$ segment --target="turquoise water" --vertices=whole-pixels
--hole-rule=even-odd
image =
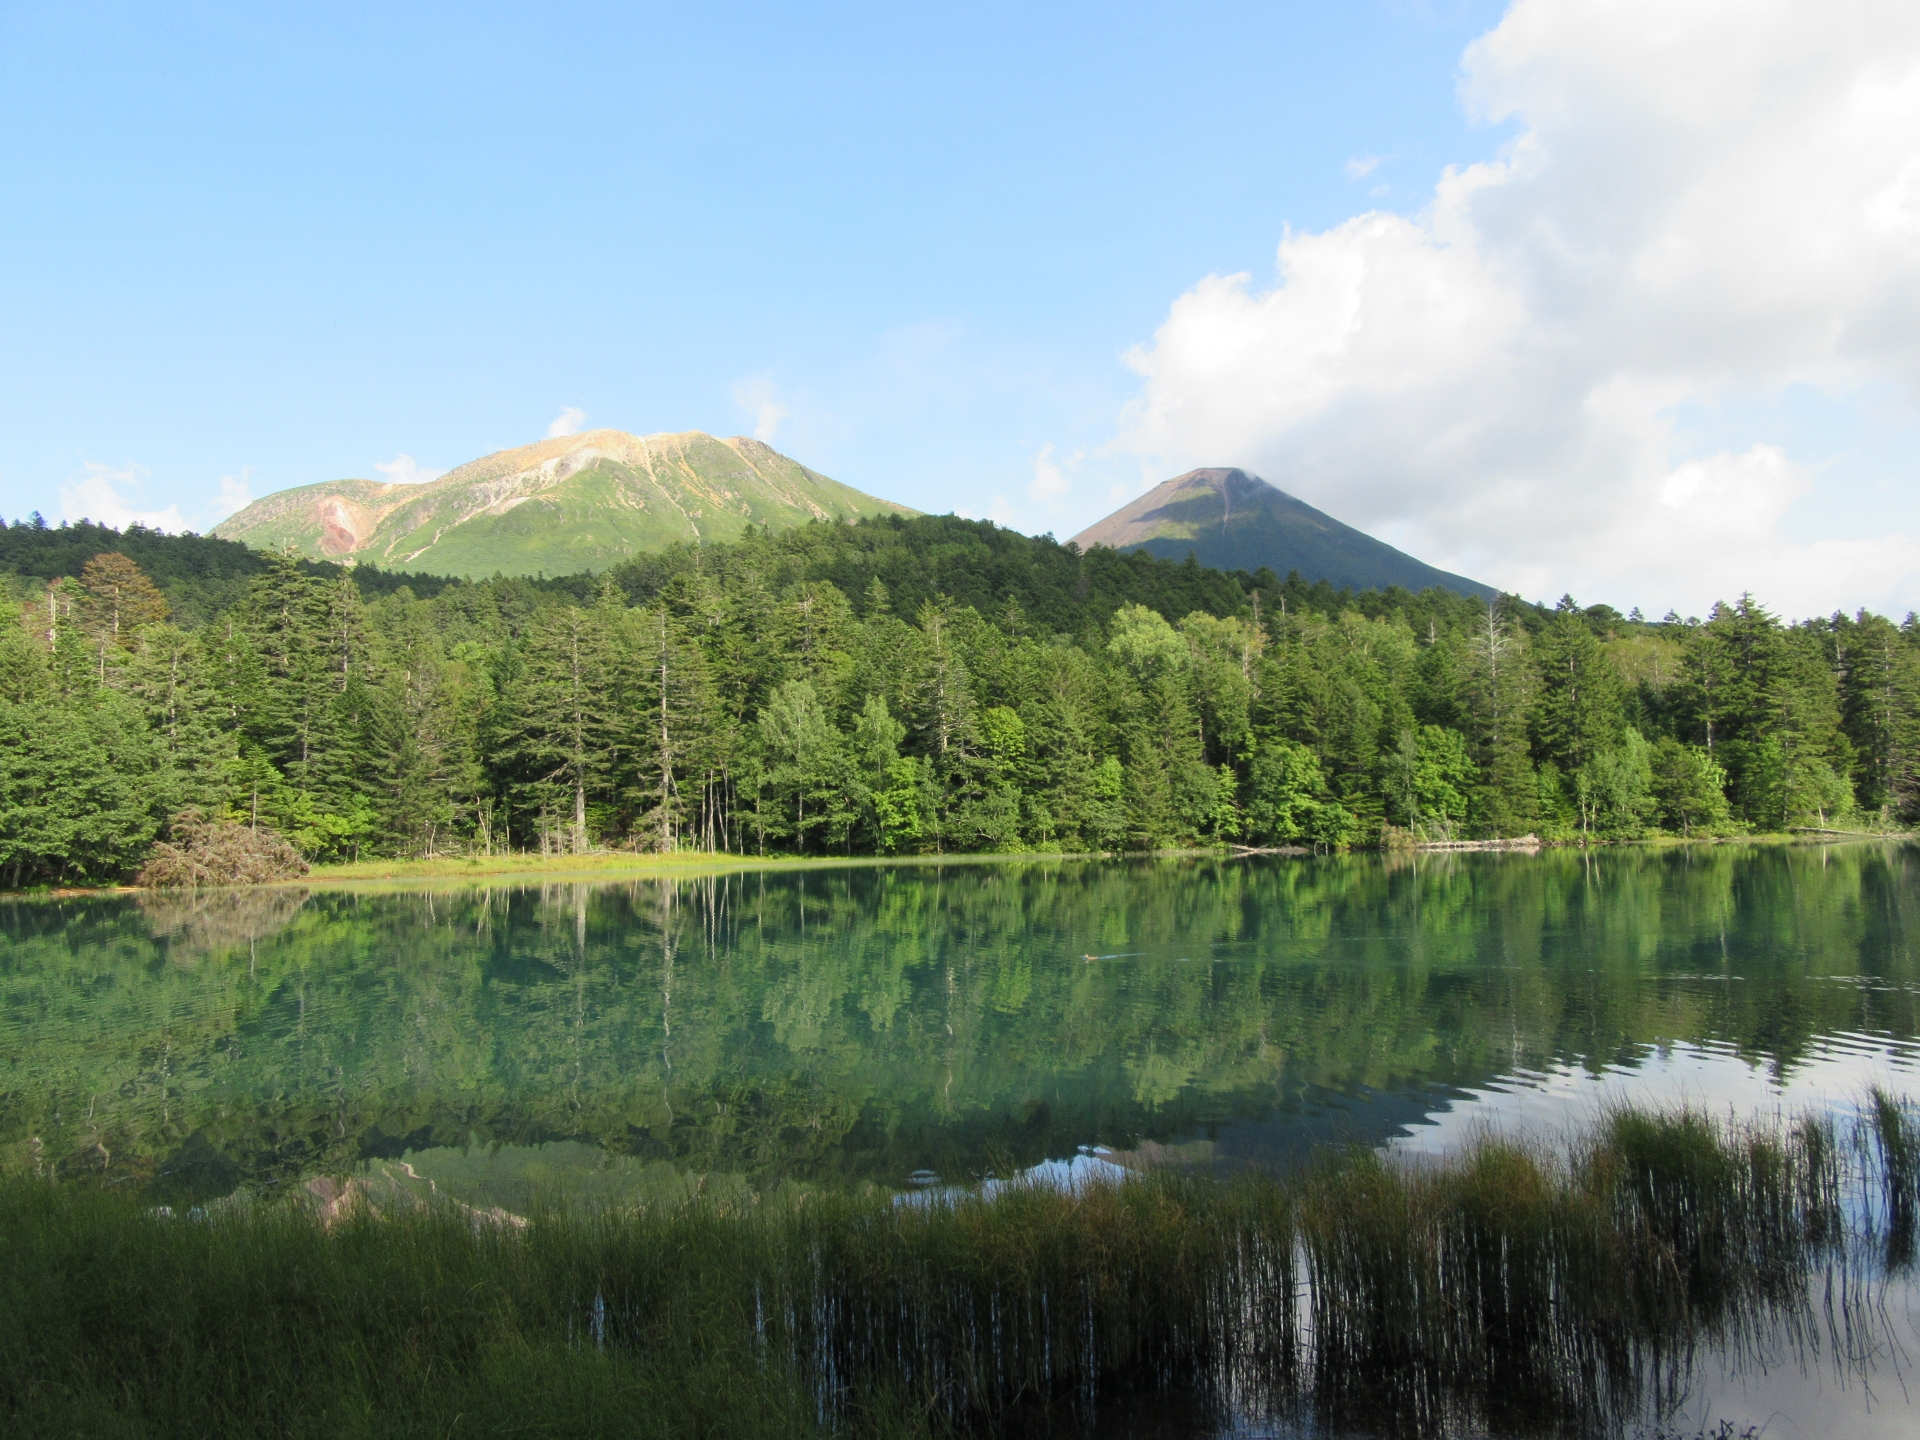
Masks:
[[[134,1185],[167,1200],[206,1198],[410,1155],[489,1168],[506,1188],[563,1180],[595,1193],[684,1176],[749,1187],[962,1181],[1100,1147],[1216,1165],[1282,1164],[1325,1141],[1441,1147],[1489,1116],[1530,1124],[1573,1124],[1599,1098],[1628,1093],[1750,1108],[1853,1097],[1874,1077],[1910,1090],[1920,1061],[1920,851],[1889,847],[1719,847],[1656,852],[974,864],[764,872],[619,884],[482,887],[388,893],[278,890],[0,905],[0,1150],[11,1165]]]
[[[1020,1174],[1060,1175],[1146,1163],[1286,1167],[1328,1142],[1442,1153],[1484,1125],[1550,1133],[1575,1127],[1615,1099],[1692,1102],[1743,1114],[1854,1105],[1873,1082],[1920,1094],[1920,849],[1864,845],[1291,859],[1048,861],[766,871],[602,885],[480,886],[357,893],[328,888],[0,904],[0,1155],[11,1169],[128,1187],[169,1206],[358,1181],[517,1212],[551,1199],[619,1203],[659,1196],[853,1185],[912,1192]],[[1913,1288],[1897,1276],[1886,1292],[1887,1353],[1853,1369],[1784,1349],[1773,1363],[1708,1355],[1664,1421],[1685,1433],[1786,1417],[1765,1433],[1913,1434],[1906,1356],[1920,1353]]]

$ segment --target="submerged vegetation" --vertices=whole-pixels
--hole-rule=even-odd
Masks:
[[[155,1213],[113,1193],[15,1180],[0,1189],[0,1418],[17,1433],[292,1435],[917,1433],[996,1430],[1049,1410],[1076,1424],[1145,1391],[1171,1392],[1220,1417],[1314,1413],[1331,1428],[1431,1435],[1477,1430],[1599,1434],[1665,1410],[1703,1347],[1819,1356],[1841,1367],[1864,1365],[1878,1329],[1875,1276],[1910,1261],[1917,1117],[1910,1103],[1878,1094],[1857,1120],[1742,1127],[1691,1112],[1619,1111],[1561,1153],[1486,1137],[1452,1162],[1418,1165],[1347,1152],[1289,1179],[1158,1174],[1065,1192],[1031,1184],[907,1205],[883,1195],[720,1200],[589,1214],[553,1208],[527,1222],[436,1207],[384,1210],[348,1189],[320,1218],[290,1202]]]
[[[1623,616],[1606,606],[1486,604],[1446,590],[1365,592],[1055,543],[952,517],[892,518],[673,548],[595,576],[454,582],[318,566],[204,539],[25,524],[0,528],[0,577],[20,618],[0,628],[0,885],[95,883],[131,875],[188,809],[284,834],[309,862],[611,848],[817,855],[1116,850],[1233,843],[1329,846],[1537,834],[1549,840],[1718,835],[1797,828],[1884,831],[1920,816],[1920,627],[1861,612],[1785,624],[1744,595],[1703,618]]]

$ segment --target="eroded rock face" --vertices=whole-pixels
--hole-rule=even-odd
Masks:
[[[319,547],[325,555],[335,558],[352,554],[377,527],[380,514],[338,495],[327,495],[316,503],[315,513],[321,528]]]
[[[718,438],[698,432],[640,437],[613,430],[597,430],[497,452],[419,484],[342,479],[265,496],[215,528],[215,535],[267,549],[287,547],[308,558],[363,561],[385,568],[462,575],[569,573],[607,568],[632,555],[680,542],[734,539],[750,524],[786,528],[816,520],[850,520],[863,515],[914,512],[837,483],[749,437]]]

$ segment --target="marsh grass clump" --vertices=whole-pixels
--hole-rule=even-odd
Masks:
[[[1181,1393],[1192,1406],[1247,1418],[1311,1411],[1326,1428],[1426,1435],[1488,1430],[1583,1434],[1664,1410],[1701,1346],[1758,1344],[1764,1335],[1857,1337],[1862,1316],[1815,1313],[1815,1269],[1880,1259],[1913,1206],[1913,1122],[1905,1103],[1875,1098],[1843,1144],[1833,1121],[1743,1127],[1691,1112],[1620,1111],[1560,1150],[1485,1137],[1449,1161],[1413,1165],[1365,1151],[1333,1155],[1298,1176],[1219,1179],[1169,1172],[1066,1191],[1030,1185],[905,1202],[884,1194],[709,1199],[623,1211],[537,1213],[522,1223],[448,1207],[346,1207],[323,1225],[290,1205],[237,1205],[199,1219],[167,1218],[102,1192],[15,1181],[0,1193],[0,1425],[18,1434],[403,1435],[531,1430],[582,1435],[990,1434],[1063,1407],[1078,1425],[1145,1391]],[[1862,1205],[1864,1190],[1907,1199]]]
[[[444,1436],[464,1416],[457,1433],[650,1436],[805,1435],[815,1431],[814,1406],[791,1372],[761,1366],[696,1289],[690,1313],[669,1313],[642,1349],[602,1350],[569,1335],[573,1278],[606,1253],[606,1231],[533,1226],[525,1238],[432,1209],[384,1219],[367,1210],[324,1229],[292,1206],[261,1206],[195,1220],[147,1214],[114,1194],[30,1182],[7,1185],[0,1201],[0,1431],[17,1435],[154,1436]]]
[[[1842,1208],[1845,1179],[1844,1158],[1833,1118],[1825,1115],[1807,1115],[1798,1120],[1793,1129],[1793,1145],[1799,1160],[1796,1176],[1799,1188],[1798,1204],[1808,1244],[1821,1249],[1843,1241],[1845,1220]]]
[[[993,1416],[1023,1404],[1090,1398],[1103,1386],[1181,1388],[1246,1349],[1277,1358],[1292,1352],[1290,1198],[1274,1185],[1221,1184],[1165,1174],[1141,1183],[1092,1186],[1076,1193],[1019,1185],[1003,1195],[876,1210],[841,1204],[808,1205],[785,1220],[783,1253],[791,1258],[779,1279],[790,1357],[832,1356],[822,1380],[836,1387],[877,1365],[950,1422]]]
[[[1613,1249],[1603,1213],[1546,1155],[1488,1138],[1451,1164],[1403,1170],[1368,1154],[1326,1166],[1308,1181],[1302,1203],[1301,1243],[1310,1279],[1314,1340],[1314,1396],[1342,1424],[1374,1423],[1384,1413],[1418,1430],[1442,1433],[1478,1414],[1516,1425],[1601,1408],[1605,1380],[1624,1371],[1608,1319],[1619,1303],[1601,1305],[1595,1282],[1612,1273]],[[1585,1323],[1569,1327],[1562,1310],[1577,1294]]]
[[[1810,1226],[1800,1207],[1806,1187],[1795,1178],[1806,1163],[1791,1147],[1791,1136],[1717,1123],[1699,1112],[1684,1110],[1667,1115],[1625,1109],[1609,1117],[1583,1167],[1591,1186],[1611,1196],[1614,1229],[1630,1255],[1641,1255],[1637,1322],[1644,1328],[1687,1317],[1670,1309],[1683,1300],[1689,1311],[1716,1308],[1738,1297],[1771,1297],[1781,1286],[1793,1287],[1802,1271]]]
[[[1920,1121],[1915,1120],[1912,1103],[1896,1097],[1879,1085],[1870,1091],[1868,1104],[1872,1136],[1876,1149],[1886,1216],[1886,1256],[1889,1267],[1906,1267],[1913,1262],[1916,1210],[1920,1203]]]

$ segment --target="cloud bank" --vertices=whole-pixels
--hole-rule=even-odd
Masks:
[[[1177,300],[1152,341],[1128,356],[1143,386],[1123,418],[1121,444],[1167,475],[1196,464],[1239,464],[1430,561],[1527,593],[1696,610],[1746,588],[1796,614],[1856,603],[1886,606],[1920,603],[1920,542],[1866,513],[1831,540],[1802,538],[1826,481],[1766,433],[1697,454],[1683,420],[1692,409],[1775,403],[1788,387],[1810,387],[1840,404],[1911,406],[1920,392],[1920,6],[1877,0],[1521,0],[1463,58],[1461,100],[1479,118],[1518,126],[1498,161],[1446,170],[1421,214],[1365,213],[1322,233],[1288,233],[1279,246],[1277,284],[1257,286],[1248,275],[1210,276]]]
[[[439,477],[444,471],[424,467],[410,455],[402,453],[389,462],[376,462],[373,468],[383,474],[389,483],[410,484],[424,483]]]
[[[178,534],[190,528],[178,505],[171,505],[159,510],[140,510],[122,491],[126,489],[138,489],[146,478],[146,472],[138,465],[116,468],[95,462],[87,462],[81,476],[61,487],[62,518],[70,523],[86,519],[121,531],[134,524]]]
[[[246,507],[251,501],[251,467],[245,467],[240,474],[223,476],[219,483],[220,492],[210,511],[211,519],[216,523]]]

